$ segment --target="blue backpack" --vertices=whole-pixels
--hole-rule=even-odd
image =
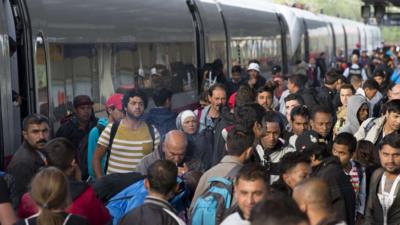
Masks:
[[[197,199],[192,212],[192,225],[217,225],[221,223],[224,215],[226,211],[230,208],[232,199],[233,187],[233,181],[228,178],[217,177],[213,177],[208,180],[210,187]]]
[[[137,207],[143,205],[144,201],[148,194],[148,192],[144,185],[144,178],[127,187],[117,194],[110,199],[106,205],[108,209],[110,214],[113,218],[112,225],[117,225],[126,213],[127,214],[131,210]],[[185,209],[190,205],[190,201],[187,200],[189,195],[189,193],[182,181],[183,180],[178,179],[178,183],[181,187],[179,193],[176,193],[173,199],[170,200],[171,205],[179,212]]]

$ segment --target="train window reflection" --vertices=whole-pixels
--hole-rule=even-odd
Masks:
[[[118,43],[114,44],[110,43],[94,44],[50,44],[51,67],[54,72],[52,78],[52,98],[54,105],[54,115],[58,121],[73,112],[72,101],[74,96],[82,94],[89,95],[95,103],[94,108],[96,112],[103,110],[102,105],[110,95],[117,91],[121,92],[128,89],[137,88],[143,88],[148,95],[152,94],[153,89],[161,87],[167,87],[175,93],[181,93],[190,91],[196,93],[197,81],[195,64],[194,43],[191,42],[187,43],[168,43],[164,44],[158,43]],[[181,102],[179,104],[186,104],[188,100]],[[191,101],[195,101],[195,95],[193,95]]]

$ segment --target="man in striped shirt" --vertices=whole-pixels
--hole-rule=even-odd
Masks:
[[[156,149],[159,142],[159,133],[154,127],[141,120],[143,114],[148,102],[147,97],[141,90],[134,90],[124,95],[122,102],[125,116],[119,123],[115,133],[114,139],[110,142],[112,124],[109,124],[102,133],[99,138],[97,147],[92,162],[96,178],[102,177],[100,162],[101,158],[106,152],[108,148],[110,149],[107,163],[106,174],[119,173],[126,173],[135,171],[137,165],[138,165],[142,158]]]
[[[357,162],[351,159],[355,151],[357,146],[357,142],[355,138],[352,134],[344,132],[337,135],[334,141],[332,149],[332,154],[338,157],[341,163],[342,167],[344,171],[349,177],[354,191],[356,195],[356,212],[357,220],[361,220],[364,216],[365,209],[366,203],[366,176],[364,170],[361,165]]]

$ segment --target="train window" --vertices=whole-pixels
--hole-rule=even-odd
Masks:
[[[309,45],[309,56],[312,57],[317,58],[321,56],[321,53],[324,53],[325,57],[325,63],[329,63],[333,59],[329,58],[332,56],[333,44],[333,39],[330,27],[327,23],[319,21],[306,19],[307,29],[308,30],[309,42],[308,47]]]
[[[292,46],[292,47],[294,50],[294,54],[292,58],[291,62],[293,65],[299,62],[299,61],[303,61],[308,62],[308,60],[306,57],[306,48],[305,44],[306,38],[306,32],[305,34],[306,29],[305,25],[302,21],[300,24],[301,28],[300,27],[299,32],[300,40],[298,46]]]
[[[335,23],[337,22],[333,23],[333,26],[335,37],[336,46],[335,53],[336,58],[340,60],[344,60],[345,58],[345,52],[346,48],[345,43],[345,36],[344,29],[341,23]]]
[[[36,83],[37,107],[38,107],[37,111],[41,114],[49,116],[49,97],[48,92],[48,76],[46,64],[46,50],[43,37],[40,33],[36,38],[35,49],[36,50],[35,55],[35,74],[36,80],[35,78]]]
[[[352,24],[347,24],[346,23],[345,28],[347,39],[347,47],[348,59],[346,60],[351,60],[352,53],[355,48],[356,50],[358,43],[359,45],[359,38],[358,40],[359,35],[357,27]]]
[[[72,102],[74,96],[84,94],[91,96],[94,102],[94,110],[105,116],[103,104],[109,96],[115,92],[135,88],[144,88],[149,95],[154,88],[164,85],[172,89],[174,93],[172,104],[173,109],[180,109],[197,102],[197,89],[195,35],[192,18],[186,4],[180,0],[171,0],[162,2],[158,0],[136,1],[121,1],[117,4],[114,2],[89,0],[86,7],[65,7],[62,12],[52,4],[45,5],[48,14],[47,19],[60,26],[49,28],[49,60],[51,72],[52,91],[51,95],[53,112],[56,119],[60,120],[73,111]],[[61,30],[57,27],[67,27]],[[106,12],[103,8],[110,8]]]
[[[194,49],[194,43],[177,43],[153,43],[127,44],[115,44],[113,47],[112,58],[113,58],[111,67],[112,73],[110,79],[101,79],[104,80],[112,80],[112,89],[135,87],[140,87],[150,96],[153,89],[164,87],[170,89],[175,93],[179,93],[189,91],[195,91],[197,86],[196,71],[194,65],[195,58],[193,57]]]
[[[52,83],[52,92],[51,94],[53,106],[53,113],[56,120],[61,120],[73,112],[72,102],[75,95],[89,95],[95,103],[95,110],[98,111],[102,108],[99,104],[99,81],[97,57],[96,49],[94,44],[67,44],[53,43],[49,45],[50,53],[50,64],[52,71],[51,81]]]
[[[266,77],[271,76],[271,70],[273,65],[282,65],[282,60],[281,31],[279,22],[277,16],[274,12],[249,9],[230,5],[229,5],[228,1],[221,6],[227,21],[230,38],[230,57],[232,65],[238,64],[246,67],[249,61],[255,59],[260,62],[261,74]]]
[[[198,1],[198,7],[202,20],[204,32],[205,44],[206,62],[211,63],[217,59],[221,59],[224,64],[224,70],[226,75],[229,73],[227,68],[228,64],[227,60],[226,43],[226,39],[225,30],[221,14],[218,10],[218,7],[216,3],[212,1]]]

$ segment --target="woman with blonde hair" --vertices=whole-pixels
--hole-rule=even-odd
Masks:
[[[31,183],[31,187],[30,194],[39,208],[39,212],[31,217],[24,220],[20,220],[16,225],[88,225],[86,220],[78,216],[67,213],[65,211],[70,202],[70,195],[68,182],[63,172],[58,169],[53,167],[49,167],[42,170],[34,177]]]

